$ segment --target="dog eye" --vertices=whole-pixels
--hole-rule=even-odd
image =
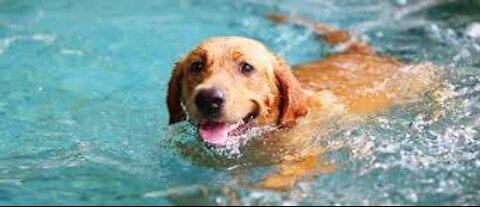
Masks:
[[[192,63],[190,67],[190,72],[194,74],[197,74],[201,72],[204,67],[204,63],[201,61],[196,61]]]
[[[253,73],[252,72],[256,69],[253,66],[245,62],[242,62],[240,65],[242,73],[247,74]]]

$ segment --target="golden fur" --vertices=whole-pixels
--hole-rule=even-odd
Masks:
[[[332,171],[332,167],[321,162],[320,156],[322,149],[318,146],[309,144],[315,135],[328,132],[328,124],[333,120],[345,126],[357,123],[369,115],[387,111],[392,106],[408,102],[432,89],[438,77],[436,68],[430,64],[408,65],[392,58],[379,56],[366,44],[356,40],[347,33],[322,24],[313,23],[301,18],[289,18],[295,23],[312,29],[319,34],[320,39],[330,44],[345,44],[343,51],[320,60],[289,67],[282,58],[273,54],[259,42],[250,39],[239,37],[217,37],[204,41],[177,63],[170,82],[167,101],[170,114],[170,123],[175,123],[186,119],[187,115],[192,123],[200,123],[202,119],[194,105],[194,97],[200,89],[213,86],[220,88],[226,95],[226,104],[222,121],[229,122],[239,120],[252,111],[258,112],[258,116],[255,120],[255,126],[271,125],[286,129],[258,139],[263,141],[253,145],[253,151],[244,152],[255,158],[260,153],[265,153],[274,148],[279,154],[278,172],[259,182],[258,186],[271,189],[281,190],[290,189],[297,180],[312,170]],[[205,71],[195,76],[189,75],[188,66],[200,58],[206,59]],[[257,69],[252,75],[247,76],[238,71],[238,63],[245,60]],[[272,15],[268,17],[278,23],[288,21],[289,17],[278,15]]]

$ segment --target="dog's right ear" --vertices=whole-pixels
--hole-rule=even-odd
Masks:
[[[183,70],[182,70],[180,62],[176,62],[173,70],[171,78],[169,82],[168,88],[167,103],[170,118],[169,119],[169,124],[172,124],[185,120],[186,117],[185,112],[181,104],[182,88],[181,81],[183,77]]]

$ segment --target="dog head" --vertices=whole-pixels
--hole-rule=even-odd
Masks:
[[[170,115],[170,124],[188,119],[197,126],[200,139],[205,143],[216,146],[224,146],[231,139],[246,132],[250,127],[269,125],[283,126],[293,124],[298,117],[307,115],[308,104],[304,93],[300,85],[283,59],[274,55],[259,42],[247,38],[237,37],[216,37],[202,42],[176,64],[169,85],[167,103]]]

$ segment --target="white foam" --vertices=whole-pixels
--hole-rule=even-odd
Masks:
[[[1,39],[0,40],[0,55],[3,55],[10,47],[10,46],[18,41],[29,41],[27,40],[41,42],[48,45],[53,43],[56,39],[56,35],[52,34],[38,33],[39,34],[27,35],[18,35]]]
[[[228,157],[229,158],[238,158],[242,157],[242,154],[240,148],[246,144],[254,139],[261,137],[265,133],[273,131],[277,129],[276,127],[268,126],[264,126],[260,127],[254,127],[249,129],[243,134],[242,135],[230,138],[226,146],[222,147],[217,147],[213,148],[215,152],[219,153]]]
[[[84,54],[84,52],[80,50],[72,49],[63,49],[59,52],[64,55],[79,56],[83,56]]]
[[[473,22],[466,28],[465,32],[466,36],[467,36],[473,39],[479,39],[480,37],[480,22]]]

